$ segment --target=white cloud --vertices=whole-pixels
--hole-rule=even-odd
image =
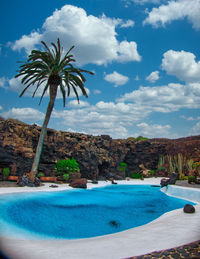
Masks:
[[[112,83],[114,83],[114,86],[117,87],[121,85],[123,85],[127,83],[129,79],[128,77],[118,73],[119,72],[114,71],[113,73],[105,75],[104,79],[109,82]]]
[[[193,53],[188,52],[184,51],[178,51],[170,50],[166,52],[165,52],[163,56],[164,56],[162,60],[162,69],[166,71],[169,75],[173,75],[180,79],[181,80],[188,82],[200,82],[200,61],[197,62],[195,61],[196,57]]]
[[[4,109],[3,108],[0,104],[0,110]]]
[[[101,94],[101,91],[97,89],[96,89],[92,92],[95,94]]]
[[[196,123],[191,129],[190,134],[193,135],[200,135],[200,122]]]
[[[31,108],[12,108],[12,109],[6,112],[2,112],[1,115],[2,116],[5,118],[13,118],[18,119],[25,122],[32,122],[39,121],[43,120],[45,115],[41,112],[35,109]]]
[[[106,64],[113,61],[123,62],[132,61],[140,61],[141,58],[137,50],[137,44],[133,41],[130,42],[126,41],[119,42],[116,37],[117,36],[116,29],[118,27],[129,27],[134,25],[134,22],[130,20],[124,21],[118,18],[110,18],[103,15],[100,18],[92,15],[87,15],[84,9],[69,5],[65,5],[60,10],[56,10],[51,16],[47,18],[42,27],[42,30],[25,35],[18,40],[14,42],[12,46],[13,50],[20,50],[24,47],[28,54],[31,49],[35,48],[35,45],[39,44],[41,40],[43,40],[48,43],[56,41],[57,37],[59,37],[66,52],[72,45],[76,45],[73,51],[75,58],[80,65],[91,63],[97,64],[99,65]]]
[[[159,4],[164,0],[132,0],[133,3],[134,1],[134,3],[142,5],[147,4]]]
[[[139,81],[140,79],[138,75],[137,74],[134,80]]]
[[[63,131],[69,128],[79,132],[85,132],[96,135],[105,134],[111,135],[114,138],[125,138],[129,135],[128,131],[128,127],[133,127],[134,123],[148,115],[148,111],[144,111],[142,107],[137,107],[136,105],[130,104],[121,103],[107,102],[100,101],[95,105],[91,105],[88,107],[84,107],[80,109],[60,110],[62,111],[54,110],[52,114],[52,118],[59,120],[59,126]],[[55,121],[54,124],[55,128]]]
[[[169,132],[171,128],[171,126],[169,125],[160,125],[156,124],[148,125],[147,123],[143,122],[138,124],[137,125],[137,126],[140,130],[140,134],[138,134],[146,137],[150,137],[151,138],[155,136],[158,137],[163,137],[163,136],[167,137],[169,136]]]
[[[125,2],[125,7],[129,7],[132,3],[140,5],[151,4],[160,4],[161,2],[165,2],[168,0],[123,0],[121,1]]]
[[[190,23],[192,23],[193,28],[194,28],[198,30],[200,29],[200,14],[199,16],[200,10],[200,1],[198,0],[180,0],[174,1],[170,0],[166,5],[162,5],[157,8],[153,8],[148,14],[148,17],[144,20],[143,24],[150,24],[155,27],[164,26],[166,25],[164,24],[170,23],[175,20],[179,20],[182,19],[187,18]]]
[[[162,112],[168,112],[177,111],[183,108],[187,108],[189,109],[196,108],[200,108],[200,83],[196,83],[184,85],[180,84],[172,84],[172,83],[165,86],[149,87],[141,87],[137,90],[135,90],[129,93],[124,94],[121,98],[117,99],[118,102],[126,102],[133,103],[138,106],[142,106],[144,110],[146,109],[151,112],[153,111]]]
[[[80,100],[78,104],[78,101],[76,100],[72,100],[68,103],[69,105],[69,106],[73,108],[88,107],[89,105],[89,103],[85,101]]]
[[[180,118],[190,121],[200,120],[200,116],[196,117],[197,118],[190,116],[191,117],[187,117],[183,115],[181,115]]]
[[[157,81],[159,78],[159,71],[155,71],[153,72],[148,76],[146,77],[146,81],[147,80],[153,83]]]
[[[4,77],[1,77],[0,80],[0,88],[2,88],[6,89],[7,88],[6,85],[8,80]]]
[[[127,21],[123,23],[120,27],[123,28],[133,27],[134,25],[134,21],[130,20],[127,20]]]

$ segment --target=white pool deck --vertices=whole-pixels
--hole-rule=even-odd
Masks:
[[[154,221],[145,225],[114,234],[87,239],[71,240],[31,240],[19,238],[13,238],[2,236],[0,241],[1,251],[10,257],[10,259],[66,259],[117,259],[130,257],[170,248],[186,244],[195,241],[200,240],[200,189],[197,189],[185,187],[169,186],[168,188],[164,187],[164,191],[169,194],[193,201],[199,203],[195,206],[196,212],[192,214],[185,214],[182,209],[172,211],[163,215]],[[62,185],[57,188],[49,188],[49,184],[45,184],[45,186],[34,188],[29,187],[5,188],[0,188],[0,194],[23,192],[52,191],[56,191],[70,189],[67,185]],[[160,184],[160,178],[150,178],[143,181],[139,180],[121,181],[118,184]],[[100,182],[98,185],[99,187],[112,184],[109,182]],[[89,183],[87,188],[93,188],[98,186]]]

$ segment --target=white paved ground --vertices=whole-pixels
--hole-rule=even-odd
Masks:
[[[185,214],[182,209],[173,211],[165,214],[156,220],[146,225],[118,233],[110,235],[93,238],[76,240],[38,240],[16,239],[3,236],[1,239],[1,250],[5,253],[12,259],[65,259],[63,258],[72,259],[119,259],[161,250],[178,246],[195,241],[200,239],[200,202],[195,207],[197,211],[193,214]],[[64,185],[62,185],[57,188],[49,188],[49,183],[42,187],[32,188],[28,187],[16,188],[0,188],[0,194],[19,192],[44,191],[66,190],[66,188],[71,188]],[[150,178],[143,181],[139,180],[124,181],[120,181],[120,184],[160,184],[160,178]],[[111,182],[102,182],[97,185],[102,186],[109,184]],[[96,185],[88,184],[88,188],[97,187]],[[186,187],[183,190],[185,194],[189,188]],[[192,199],[191,192],[188,198]],[[179,186],[179,193],[181,188]]]

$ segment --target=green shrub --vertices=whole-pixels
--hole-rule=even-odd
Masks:
[[[118,169],[123,173],[124,177],[126,176],[127,164],[123,162],[124,163],[120,163],[120,165]]]
[[[131,178],[136,179],[143,179],[143,176],[139,173],[132,173]]]
[[[38,175],[38,178],[46,176],[43,174],[45,173],[40,172],[42,173],[38,173],[37,177]]]
[[[138,141],[143,141],[148,140],[148,138],[141,136],[139,136],[135,139]]]
[[[66,182],[69,178],[69,174],[65,173],[64,175],[63,173],[63,178]]]
[[[149,173],[149,175],[153,176],[155,174],[155,170],[150,170]]]
[[[77,162],[74,158],[70,159],[62,160],[57,161],[56,166],[55,164],[55,168],[57,172],[57,173],[62,174],[62,175],[72,173],[76,173],[80,171],[79,166]]]
[[[8,168],[4,168],[3,171],[3,175],[8,177],[10,174],[10,169]]]
[[[188,183],[196,182],[195,181],[195,176],[188,176]]]
[[[164,171],[165,169],[165,167],[163,165],[162,167],[158,167],[157,170],[159,170]]]
[[[188,176],[183,175],[179,175],[179,180],[188,180]]]

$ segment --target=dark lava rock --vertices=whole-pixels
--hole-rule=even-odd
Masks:
[[[86,189],[87,187],[87,179],[86,178],[82,178],[80,179],[76,179],[71,182],[69,186],[73,187],[74,188],[82,188]]]
[[[21,187],[27,186],[30,187],[39,187],[40,185],[40,179],[36,177],[34,183],[27,177],[24,175],[22,176],[20,176],[18,181],[17,184]]]
[[[186,213],[194,213],[195,211],[195,207],[192,205],[188,204],[187,203],[184,207],[183,211]]]

